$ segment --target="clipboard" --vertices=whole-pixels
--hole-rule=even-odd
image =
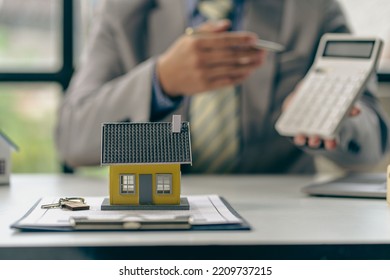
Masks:
[[[108,220],[81,219],[75,218],[69,220],[69,224],[65,225],[42,225],[24,224],[23,221],[31,215],[34,211],[38,209],[40,204],[42,204],[42,198],[37,201],[22,217],[10,226],[11,228],[26,232],[39,231],[69,232],[90,231],[186,231],[190,230],[201,231],[234,230],[251,230],[249,223],[242,217],[238,213],[223,197],[217,196],[230,213],[241,221],[238,223],[228,223],[230,222],[215,224],[192,224],[190,216],[179,215],[173,219],[166,219],[134,221],[108,219]]]

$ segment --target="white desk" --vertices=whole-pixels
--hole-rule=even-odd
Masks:
[[[0,186],[0,259],[150,259],[215,259],[316,259],[321,258],[344,259],[390,259],[390,210],[385,200],[337,198],[309,197],[300,192],[301,187],[312,181],[312,177],[296,176],[182,176],[183,194],[211,194],[216,193],[222,196],[249,222],[254,230],[248,231],[174,231],[152,232],[22,232],[11,230],[9,226],[23,215],[40,197],[51,196],[106,196],[108,192],[108,180],[85,178],[69,175],[13,175],[10,186]]]

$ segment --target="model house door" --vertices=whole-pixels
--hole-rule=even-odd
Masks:
[[[152,175],[150,174],[140,174],[139,177],[139,200],[140,204],[152,204]]]

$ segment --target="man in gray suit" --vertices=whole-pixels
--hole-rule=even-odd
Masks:
[[[191,122],[189,112],[193,98],[208,91],[230,86],[240,86],[239,103],[240,145],[234,166],[230,173],[311,173],[315,171],[313,156],[322,154],[344,168],[353,169],[371,166],[383,157],[388,147],[388,128],[385,116],[372,92],[376,82],[372,83],[344,123],[337,139],[320,139],[314,136],[297,136],[293,139],[282,137],[275,131],[274,125],[284,106],[288,106],[288,100],[294,97],[292,93],[311,65],[321,36],[329,32],[348,32],[348,28],[339,4],[333,0],[245,0],[235,0],[227,20],[203,24],[204,18],[199,13],[197,0],[112,0],[104,2],[94,23],[90,41],[80,66],[73,79],[61,108],[57,132],[57,143],[62,161],[73,167],[100,164],[101,123],[111,121],[157,121],[169,119],[172,114],[179,114]],[[257,37],[267,40],[278,42],[286,46],[286,51],[280,54],[254,50],[253,45]],[[188,25],[198,29],[198,35],[182,35]],[[231,29],[243,31],[226,32]]]

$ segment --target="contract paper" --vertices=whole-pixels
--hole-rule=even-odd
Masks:
[[[15,228],[43,228],[47,229],[54,228],[63,228],[70,227],[70,220],[74,218],[86,218],[96,220],[121,220],[132,221],[155,220],[167,220],[182,216],[190,216],[191,225],[231,225],[244,223],[243,221],[237,214],[232,212],[232,208],[227,205],[218,195],[196,195],[192,196],[186,196],[190,206],[190,210],[108,210],[102,211],[100,208],[105,197],[85,197],[86,204],[90,205],[90,210],[72,211],[65,209],[41,209],[41,205],[55,203],[59,200],[59,197],[43,198],[36,204],[34,208],[14,225]]]

